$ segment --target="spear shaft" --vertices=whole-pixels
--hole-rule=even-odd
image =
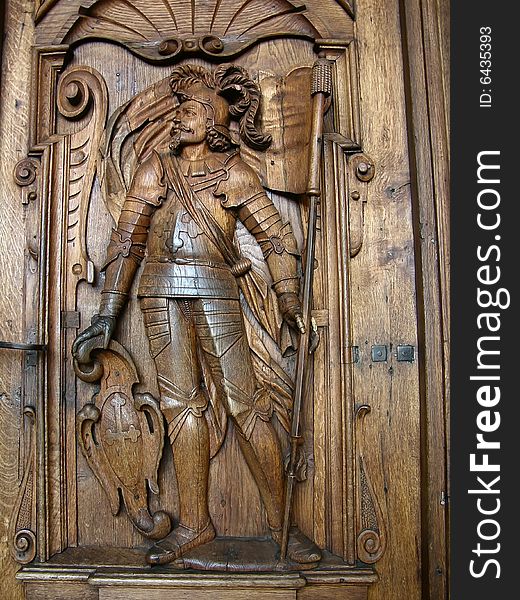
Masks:
[[[317,212],[320,195],[320,170],[323,129],[323,116],[325,111],[327,98],[331,94],[332,82],[331,64],[326,58],[318,58],[312,68],[312,119],[309,149],[309,166],[307,195],[309,207],[302,300],[302,311],[305,333],[301,335],[298,349],[290,439],[290,456],[287,474],[281,547],[281,559],[285,560],[287,555],[293,494],[296,477],[298,447],[301,443],[301,411],[307,370],[311,324],[312,294],[315,254]]]

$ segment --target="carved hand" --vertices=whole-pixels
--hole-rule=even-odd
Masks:
[[[91,322],[91,325],[84,330],[75,340],[72,347],[72,351],[73,355],[79,363],[88,362],[89,359],[85,356],[87,350],[85,347],[85,343],[92,338],[102,335],[103,337],[103,348],[107,348],[114,331],[116,324],[116,317],[112,316],[108,316],[94,315]]]
[[[306,331],[303,319],[301,303],[297,294],[292,292],[287,292],[280,295],[278,299],[281,313],[285,321],[293,328],[299,331],[303,335]]]

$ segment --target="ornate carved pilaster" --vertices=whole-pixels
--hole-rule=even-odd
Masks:
[[[363,425],[364,420],[371,410],[368,405],[362,405],[356,411],[356,456],[357,468],[356,472],[357,520],[357,553],[360,560],[365,563],[372,564],[378,561],[384,554],[386,547],[386,530],[385,519],[379,502],[371,484],[364,456],[366,451],[365,447],[365,435]]]
[[[36,498],[37,494],[36,479],[37,475],[36,464],[36,415],[34,407],[26,406],[23,411],[26,421],[24,425],[24,451],[25,459],[22,478],[19,489],[17,501],[11,514],[9,535],[12,555],[17,562],[24,564],[31,562],[36,557],[37,545]]]
[[[41,179],[42,165],[40,152],[32,152],[29,156],[16,164],[13,173],[14,180],[20,188],[21,203],[24,207],[25,235],[25,248],[24,257],[25,271],[23,303],[21,307],[24,343],[12,346],[24,351],[22,376],[20,434],[20,480],[16,502],[10,518],[10,536],[11,552],[16,561],[24,564],[32,561],[45,545],[44,528],[40,525],[45,522],[45,485],[41,460],[42,452],[44,401],[43,383],[44,379],[46,342],[42,315],[43,297],[41,291],[42,268],[46,235],[41,221],[42,191]]]
[[[87,254],[86,231],[91,192],[95,174],[97,150],[106,119],[107,103],[106,85],[97,72],[89,67],[74,67],[59,77],[66,53],[63,47],[39,49],[35,54],[35,93],[33,104],[35,116],[30,134],[33,144],[28,157],[17,164],[13,176],[21,191],[21,201],[26,207],[26,273],[24,282],[26,337],[30,343],[50,350],[47,356],[33,352],[27,354],[24,385],[24,404],[30,404],[36,424],[31,429],[31,452],[36,457],[31,465],[27,465],[29,482],[36,488],[33,500],[38,496],[37,517],[32,522],[37,543],[20,552],[20,544],[25,544],[24,537],[20,537],[14,552],[19,562],[28,562],[35,557],[36,547],[39,558],[45,559],[74,541],[75,523],[74,503],[68,502],[76,482],[74,439],[67,435],[69,423],[74,423],[75,409],[60,400],[75,397],[75,380],[72,369],[62,371],[62,365],[67,362],[68,332],[81,324],[76,312],[76,285],[82,280],[93,283],[95,269]],[[81,120],[72,133],[58,133],[59,114],[69,121]],[[29,485],[26,481],[21,488],[17,506],[25,507],[29,497]],[[60,486],[49,495],[50,481],[61,481]],[[13,514],[13,536],[19,529],[19,518]]]
[[[80,66],[69,69],[61,76],[58,83],[57,106],[60,113],[68,120],[77,120],[84,116],[87,111],[91,109],[90,117],[86,125],[78,132],[65,137],[64,141],[66,149],[63,166],[63,200],[66,213],[67,289],[82,280],[92,283],[94,279],[94,266],[88,255],[86,235],[88,213],[92,186],[96,170],[97,152],[106,120],[108,104],[106,85],[101,76],[93,68]]]

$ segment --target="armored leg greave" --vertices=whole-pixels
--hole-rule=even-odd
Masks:
[[[235,422],[241,449],[258,486],[267,512],[270,526],[275,529],[281,526],[283,499],[283,467],[278,437],[271,423],[272,407],[268,391],[257,383],[253,368],[238,301],[209,299],[179,300],[160,298],[147,298],[142,300],[144,319],[150,344],[150,351],[157,368],[162,410],[168,424],[168,432],[173,449],[181,502],[181,522],[189,526],[185,519],[202,527],[207,523],[207,505],[200,500],[202,491],[207,491],[209,453],[208,428],[204,413],[210,401],[203,382],[202,360],[218,394],[217,402],[222,403],[227,414]]]
[[[209,465],[209,441],[208,426],[206,420],[190,414],[186,418],[183,426],[172,445],[175,470],[176,474],[179,500],[179,522],[184,526],[195,531],[202,531],[210,521],[207,498]]]
[[[238,433],[237,438],[246,461],[258,487],[267,515],[268,524],[273,531],[282,528],[284,499],[284,486],[282,456],[278,437],[271,422],[265,422],[258,419],[248,440],[237,427]]]

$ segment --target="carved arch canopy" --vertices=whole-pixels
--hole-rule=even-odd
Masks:
[[[35,289],[34,301],[49,305],[49,321],[40,327],[59,359],[50,364],[49,390],[41,390],[34,417],[36,441],[31,448],[23,492],[34,501],[33,485],[44,491],[47,480],[65,482],[28,525],[16,520],[13,536],[40,526],[22,563],[31,561],[35,554],[43,561],[71,546],[92,544],[95,537],[108,543],[108,531],[90,531],[85,498],[92,499],[99,490],[91,483],[87,490],[84,464],[72,454],[66,465],[58,457],[75,444],[75,422],[78,411],[91,398],[91,390],[76,378],[70,363],[70,346],[78,330],[92,315],[102,258],[100,248],[90,238],[100,216],[99,236],[110,231],[109,218],[101,203],[105,183],[98,158],[112,131],[118,131],[123,166],[131,163],[123,147],[124,137],[156,119],[158,128],[172,108],[167,79],[170,65],[187,60],[241,63],[258,79],[265,105],[273,109],[262,114],[262,127],[276,139],[281,129],[290,128],[293,115],[282,111],[276,97],[295,95],[303,81],[308,83],[311,64],[321,50],[333,64],[334,94],[336,98],[326,118],[324,196],[328,211],[321,216],[315,310],[316,326],[324,331],[314,370],[316,396],[324,397],[304,417],[307,430],[304,449],[308,457],[307,483],[298,497],[298,505],[316,505],[316,515],[307,514],[302,525],[319,544],[349,564],[376,562],[385,550],[384,516],[377,507],[378,488],[368,480],[372,474],[363,461],[363,444],[355,441],[361,420],[355,414],[352,390],[348,389],[350,361],[335,355],[350,347],[348,315],[342,313],[349,291],[332,288],[331,279],[341,279],[363,244],[363,214],[369,181],[355,165],[374,169],[366,156],[350,157],[362,149],[357,92],[357,65],[352,43],[354,35],[354,12],[348,0],[252,0],[39,0],[35,1],[37,108],[34,117],[30,176],[22,180],[24,202],[34,213],[33,226],[36,237],[50,224],[48,246],[43,244],[38,258],[42,275],[35,268],[28,289]],[[292,171],[304,170],[291,153],[306,146],[298,139],[293,148],[276,144],[261,157],[243,155],[253,163],[265,187],[271,190],[280,204],[289,207],[301,190],[295,191],[290,172],[272,168],[275,164],[292,164]],[[141,75],[136,90],[124,90],[125,96],[97,53],[93,60],[88,51],[100,45],[116,44],[117,57],[130,55]],[[143,540],[120,520],[115,535],[120,546],[137,547]],[[60,285],[47,291],[39,283],[47,264],[54,261],[49,272]],[[266,524],[254,509],[250,534],[260,535]],[[264,64],[268,46],[286,51],[268,64]],[[130,326],[138,311],[132,305],[122,335],[130,339]],[[162,491],[161,501],[169,510],[174,503],[174,493]],[[147,370],[137,365],[145,389],[151,386]],[[135,429],[145,423],[138,406],[134,412]],[[48,471],[36,473],[36,455],[46,454],[40,462]],[[228,474],[221,474],[220,487],[233,484]],[[144,349],[139,339],[130,354],[137,355]],[[63,396],[69,400],[64,408],[52,403]],[[46,411],[50,418],[45,422],[38,417]],[[306,225],[304,218],[299,233],[302,239]],[[115,487],[114,513],[119,508]],[[59,513],[71,505],[76,512]],[[134,100],[139,91],[143,105]],[[289,216],[300,212],[292,206]],[[333,359],[341,368],[331,369]],[[331,442],[344,438],[344,445]]]
[[[159,0],[153,3],[146,0],[71,0],[67,2],[56,0],[40,0],[35,13],[38,22],[37,39],[40,44],[60,44],[75,45],[93,39],[101,39],[122,45],[142,58],[157,63],[171,62],[187,55],[200,55],[215,61],[224,61],[236,56],[262,40],[292,38],[314,41],[321,39],[348,41],[353,38],[353,10],[348,0],[309,0],[304,4],[296,0],[205,0],[199,3],[188,0]],[[325,21],[320,15],[329,15]]]

